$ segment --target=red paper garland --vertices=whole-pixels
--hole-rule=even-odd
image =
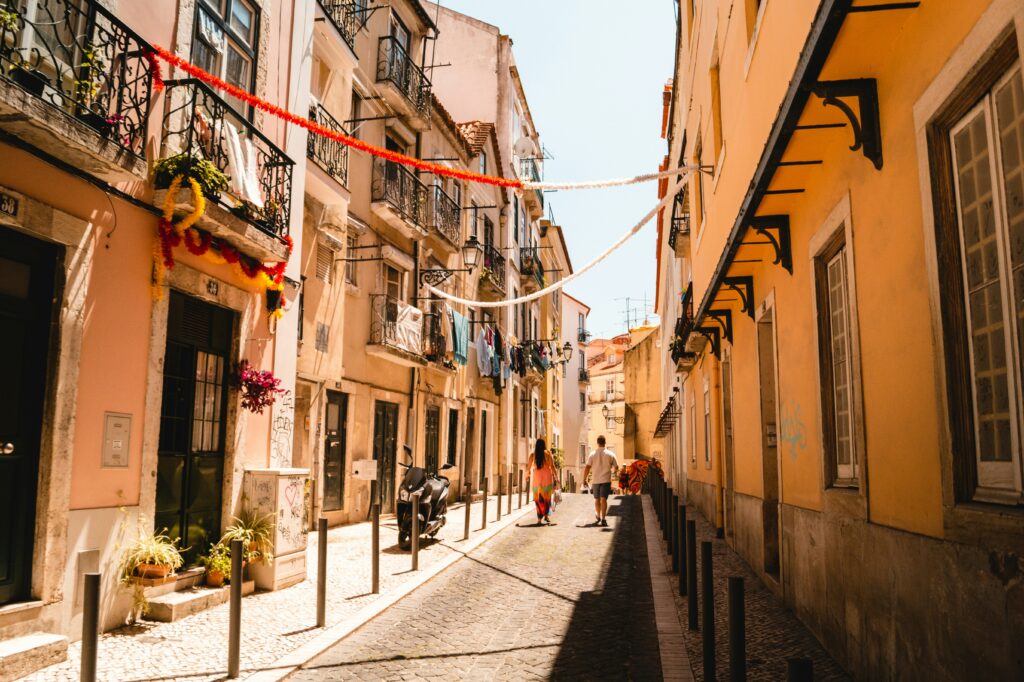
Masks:
[[[253,106],[318,135],[381,158],[431,173],[479,183],[511,188],[523,188],[522,181],[472,172],[422,160],[376,146],[325,127],[307,118],[299,116],[255,96],[192,64],[157,45],[153,45],[156,56],[213,87]]]

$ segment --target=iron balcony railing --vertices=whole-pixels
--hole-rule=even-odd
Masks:
[[[680,316],[676,321],[670,348],[672,361],[677,362],[686,355],[685,345],[694,325],[693,311],[692,282],[687,287],[682,296],[682,311]]]
[[[167,108],[164,119],[164,157],[183,152],[193,159],[205,159],[230,177],[229,196],[210,197],[266,233],[283,238],[289,233],[290,205],[294,162],[250,122],[206,85],[195,79],[166,81]],[[255,162],[255,187],[245,181],[245,166]]]
[[[386,203],[407,221],[420,229],[426,229],[428,225],[428,189],[413,172],[404,165],[374,157],[373,178],[371,192],[373,202],[381,201]]]
[[[347,186],[348,180],[349,147],[339,142],[320,135],[309,134],[307,145],[307,156],[325,171],[343,185]],[[310,119],[315,122],[335,132],[347,134],[343,126],[319,103],[313,103],[310,108]]]
[[[372,294],[371,299],[371,315],[370,344],[381,345],[415,355],[423,355],[423,335],[424,317],[422,313],[394,297],[384,294]],[[413,322],[418,315],[419,323]]]
[[[340,2],[328,0],[318,0],[322,10],[350,48],[355,49],[355,38],[358,31],[364,23],[363,12],[354,2]]]
[[[668,239],[668,245],[675,251],[678,236],[688,236],[689,232],[689,214],[685,202],[685,195],[683,190],[679,190],[674,197]]]
[[[545,285],[545,278],[543,266],[539,254],[539,247],[523,247],[520,252],[520,270],[523,275],[533,277],[542,289]]]
[[[428,360],[438,363],[444,363],[446,350],[444,336],[441,330],[441,326],[444,322],[444,313],[437,309],[424,315],[424,325],[423,354]]]
[[[405,48],[392,36],[382,36],[379,41],[377,69],[377,82],[391,82],[409,101],[420,115],[425,116],[429,114],[429,106],[431,85],[421,68],[416,65],[407,53]]]
[[[453,245],[459,246],[460,236],[460,208],[457,202],[446,193],[440,185],[434,185],[431,189],[430,224],[433,229]]]
[[[581,368],[579,370],[579,383],[583,383],[585,384],[590,383],[590,374],[588,370]]]
[[[535,182],[541,182],[541,177],[540,168],[535,159],[531,158],[526,158],[521,160],[520,165],[520,173],[521,177],[527,180]],[[538,189],[533,191],[542,211],[544,206],[544,196],[542,190]]]
[[[18,5],[8,0],[0,0],[0,77],[13,82],[34,96],[87,124],[120,148],[143,158],[152,96],[150,67],[145,55],[152,47],[95,0],[49,0]]]
[[[589,343],[592,337],[592,333],[585,329],[579,329],[577,338],[579,343]]]
[[[485,243],[483,247],[483,261],[485,269],[482,277],[486,277],[489,282],[497,289],[503,293],[506,291],[506,259],[491,243]]]

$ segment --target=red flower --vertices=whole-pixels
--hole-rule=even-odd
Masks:
[[[279,388],[280,379],[275,378],[272,372],[265,370],[257,370],[251,367],[247,360],[239,362],[237,380],[242,393],[241,406],[254,413],[263,413],[264,408],[274,404],[277,393],[284,393],[284,389]]]

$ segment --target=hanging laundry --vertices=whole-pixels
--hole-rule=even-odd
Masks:
[[[465,367],[468,361],[469,329],[468,319],[456,311],[450,310],[452,322],[453,350],[454,362]]]
[[[486,328],[482,328],[479,333],[476,343],[478,369],[481,377],[487,377],[491,375],[493,350],[487,339],[487,332]]]

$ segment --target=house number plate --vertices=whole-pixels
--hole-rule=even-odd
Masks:
[[[18,199],[12,196],[2,192],[0,192],[0,213],[2,213],[12,217],[17,217],[19,205]]]

